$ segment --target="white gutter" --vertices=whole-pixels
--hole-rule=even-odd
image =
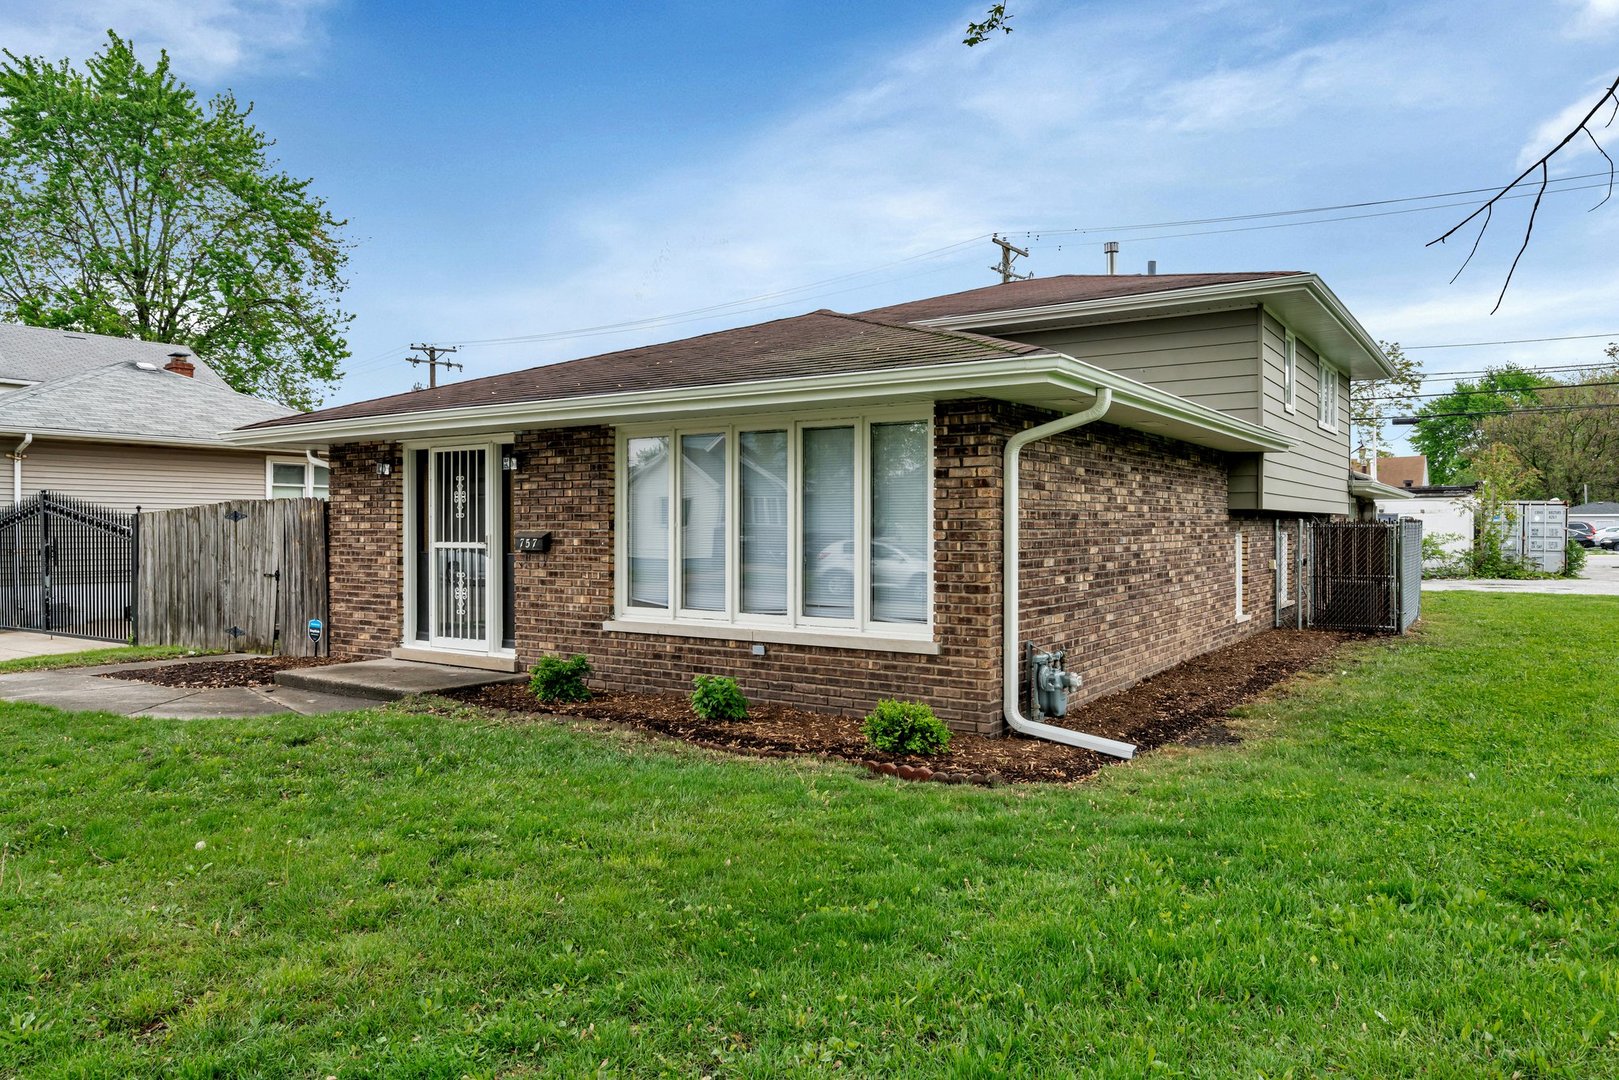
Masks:
[[[1100,387],[1090,408],[1015,434],[1007,443],[1003,471],[1003,712],[1008,725],[1019,733],[1127,759],[1134,756],[1135,745],[1028,719],[1022,715],[1019,706],[1020,680],[1018,676],[1019,583],[1019,467],[1021,451],[1028,444],[1090,423],[1105,415],[1113,403],[1112,388]]]
[[[22,500],[23,483],[22,464],[26,451],[34,439],[34,435],[30,432],[25,434],[22,440],[13,452],[9,455],[13,462],[13,505],[19,504]]]

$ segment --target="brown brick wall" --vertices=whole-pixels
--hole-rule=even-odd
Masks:
[[[1234,518],[1227,508],[1228,461],[1223,453],[1100,423],[1030,445],[1023,453],[1022,472],[1022,637],[1042,648],[1067,648],[1069,668],[1083,676],[1085,685],[1069,699],[1074,705],[1125,688],[1161,670],[1274,625],[1273,524],[1271,517]],[[1239,528],[1244,536],[1244,610],[1251,618],[1240,623],[1235,616],[1235,534]],[[1050,418],[1022,410],[1020,426]]]
[[[403,473],[399,444],[373,442],[336,445],[331,449],[329,538],[330,648],[333,654],[350,653],[367,657],[384,656],[401,642]],[[378,476],[375,465],[384,460],[392,465],[391,476]]]
[[[756,658],[750,642],[608,632],[601,625],[613,617],[614,436],[608,426],[520,432],[514,505],[515,529],[555,534],[550,553],[518,555],[515,574],[517,651],[524,663],[548,653],[587,653],[600,686],[685,691],[696,673],[733,675],[750,697],[851,714],[865,713],[880,696],[920,697],[957,729],[1000,732],[1001,478],[1004,443],[1012,432],[1050,417],[1031,410],[988,401],[939,403],[935,416],[935,635],[942,652],[935,656],[774,644]],[[1034,445],[1024,454],[1023,634],[1040,645],[1069,648],[1072,668],[1086,678],[1079,700],[1117,690],[1168,666],[1272,625],[1272,519],[1234,520],[1226,508],[1226,462],[1224,454],[1101,424]],[[402,478],[397,445],[367,444],[335,447],[332,456],[332,624],[333,650],[382,655],[400,640]],[[1244,529],[1248,622],[1235,622],[1232,535]],[[392,477],[375,477],[374,463],[387,457],[397,463]]]

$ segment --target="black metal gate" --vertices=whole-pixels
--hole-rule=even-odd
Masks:
[[[1312,628],[1403,634],[1420,614],[1421,552],[1421,521],[1408,520],[1383,522],[1312,522],[1304,526],[1307,589],[1306,620]]]
[[[62,495],[42,492],[0,511],[0,628],[36,630],[54,634],[123,642],[132,639],[135,630],[134,585],[138,534],[137,516]]]

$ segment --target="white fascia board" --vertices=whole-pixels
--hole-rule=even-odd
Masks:
[[[1115,401],[1243,444],[1237,448],[1262,452],[1288,449],[1291,443],[1259,427],[1059,353],[1047,352],[986,360],[907,368],[718,385],[605,394],[544,401],[529,401],[283,425],[268,429],[237,429],[221,436],[230,444],[243,447],[312,446],[376,439],[405,441],[525,429],[600,423],[618,425],[640,421],[741,412],[800,410],[865,401],[919,400],[1047,389],[1093,395],[1101,385],[1115,389]]]
[[[1250,302],[1258,306],[1288,295],[1303,292],[1332,320],[1384,377],[1394,374],[1380,346],[1316,274],[1300,274],[1291,276],[1168,290],[1159,292],[919,320],[914,325],[938,329],[961,330],[1019,327],[1035,328],[1079,318],[1096,319],[1102,316],[1139,318],[1178,307]]]
[[[1352,495],[1366,499],[1406,500],[1414,497],[1410,492],[1374,481],[1352,477],[1349,481],[1349,489]]]
[[[237,452],[248,450],[271,452],[278,451],[294,455],[303,461],[303,444],[291,442],[284,439],[272,444],[268,443],[247,446],[223,439],[203,440],[134,434],[84,431],[69,429],[52,429],[36,427],[17,427],[14,432],[17,437],[30,433],[37,439],[46,439],[116,445],[134,445],[214,450],[224,452]],[[11,433],[0,428],[0,438],[10,437]]]

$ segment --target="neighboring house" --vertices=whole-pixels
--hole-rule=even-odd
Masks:
[[[233,391],[207,364],[172,345],[0,323],[0,443],[8,452],[11,474],[0,497],[7,505],[45,489],[125,510],[158,510],[226,500],[326,494],[325,463],[312,462],[301,448],[244,448],[224,442],[218,433],[246,424],[293,415],[293,409]]]
[[[1567,511],[1567,520],[1572,521],[1585,521],[1597,529],[1619,526],[1619,502],[1599,501],[1585,503],[1569,507]]]
[[[1289,273],[1067,277],[1010,283],[852,315],[828,311],[271,420],[228,435],[241,447],[281,444],[330,452],[332,651],[512,669],[548,653],[587,653],[603,685],[688,691],[694,673],[733,675],[750,697],[857,715],[885,696],[925,700],[955,728],[999,734],[1005,721],[1028,730],[1016,707],[1024,645],[1067,649],[1083,701],[1273,625],[1277,607],[1294,603],[1296,582],[1275,577],[1300,520],[1353,515],[1347,411],[1349,380],[1388,376],[1381,349],[1317,276]],[[1027,443],[1012,436],[1063,417],[1094,422]],[[1003,514],[1007,460],[1019,461],[1017,514]]]
[[[1371,464],[1371,475],[1374,480],[1395,488],[1425,488],[1429,486],[1428,464],[1425,455],[1377,457]]]

